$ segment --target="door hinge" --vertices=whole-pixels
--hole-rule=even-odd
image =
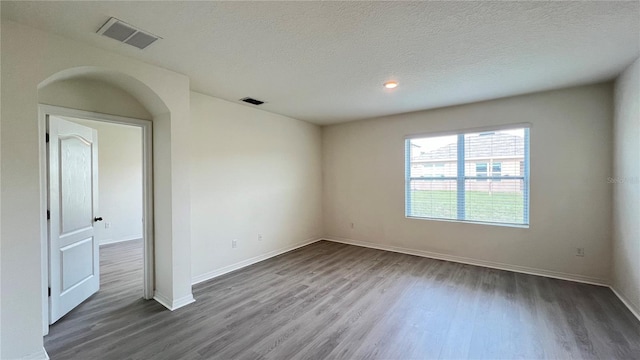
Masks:
[[[50,298],[51,294],[51,289],[52,288],[48,287],[48,295]]]
[[[45,136],[46,142],[47,143],[49,143],[50,139],[49,137],[49,133],[46,133],[46,138]]]
[[[47,210],[47,220],[50,220],[50,210]]]

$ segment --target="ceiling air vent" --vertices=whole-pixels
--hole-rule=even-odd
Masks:
[[[139,49],[144,49],[157,40],[162,38],[157,36],[126,23],[118,19],[112,17],[96,32],[99,34],[117,40],[117,41],[131,45]]]
[[[246,97],[239,100],[241,100],[241,101],[255,105],[260,105],[264,103],[264,102],[259,100],[248,97]]]

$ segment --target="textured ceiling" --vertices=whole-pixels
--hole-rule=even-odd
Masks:
[[[261,109],[320,124],[326,124],[478,101],[612,79],[640,54],[640,2],[263,2],[124,2],[102,1],[66,2],[2,2],[2,17],[80,41],[188,75],[193,90],[232,101],[248,96],[266,101]],[[97,30],[111,15],[164,38],[142,51],[96,34]],[[388,80],[396,80],[401,84],[396,90],[385,90],[381,84]]]

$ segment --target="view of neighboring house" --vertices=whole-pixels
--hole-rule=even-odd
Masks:
[[[464,136],[464,144],[465,160],[464,173],[467,190],[475,191],[502,192],[519,192],[523,191],[524,161],[524,136],[506,132],[487,132],[483,133],[469,134]],[[458,148],[455,135],[429,139],[441,139],[450,138],[452,142],[429,151],[424,151],[424,147],[413,140],[410,153],[412,190],[456,190],[456,185]]]

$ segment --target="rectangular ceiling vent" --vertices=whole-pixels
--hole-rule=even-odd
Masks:
[[[264,103],[264,102],[259,100],[248,97],[246,97],[239,100],[241,100],[241,101],[255,105],[260,105]]]
[[[120,42],[125,43],[140,49],[144,49],[157,40],[162,38],[157,36],[126,23],[118,19],[111,17],[97,32],[97,33],[116,40]]]

